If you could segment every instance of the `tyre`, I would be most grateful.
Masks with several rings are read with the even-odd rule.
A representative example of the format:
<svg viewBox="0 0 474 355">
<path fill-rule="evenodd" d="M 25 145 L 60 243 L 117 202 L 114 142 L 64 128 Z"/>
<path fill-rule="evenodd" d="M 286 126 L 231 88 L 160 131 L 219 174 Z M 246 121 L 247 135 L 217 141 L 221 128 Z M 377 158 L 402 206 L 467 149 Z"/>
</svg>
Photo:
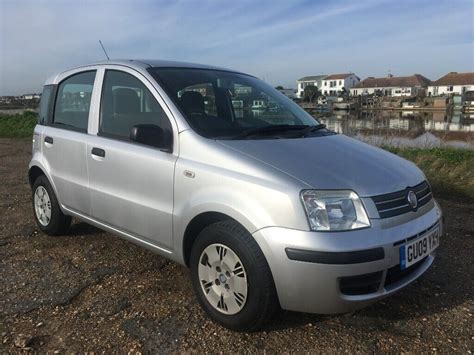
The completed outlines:
<svg viewBox="0 0 474 355">
<path fill-rule="evenodd" d="M 43 175 L 40 175 L 34 182 L 32 194 L 32 199 L 33 213 L 38 227 L 45 233 L 49 235 L 60 235 L 66 233 L 71 223 L 71 217 L 63 214 L 60 208 L 59 204 L 52 187 L 47 178 Z"/>
<path fill-rule="evenodd" d="M 233 221 L 221 221 L 208 226 L 201 231 L 192 248 L 190 261 L 192 282 L 198 301 L 210 318 L 227 328 L 238 331 L 251 331 L 258 330 L 273 316 L 279 305 L 271 272 L 264 256 L 257 243 L 244 227 Z"/>
</svg>

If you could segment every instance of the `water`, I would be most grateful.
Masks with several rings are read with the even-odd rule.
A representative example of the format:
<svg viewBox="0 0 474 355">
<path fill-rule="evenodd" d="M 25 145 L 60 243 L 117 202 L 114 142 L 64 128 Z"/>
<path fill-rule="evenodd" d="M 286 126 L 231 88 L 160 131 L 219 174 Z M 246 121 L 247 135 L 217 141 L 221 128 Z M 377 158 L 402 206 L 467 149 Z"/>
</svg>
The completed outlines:
<svg viewBox="0 0 474 355">
<path fill-rule="evenodd" d="M 468 149 L 474 149 L 474 114 L 467 114 L 455 113 L 450 115 L 444 112 L 402 111 L 391 111 L 380 110 L 376 111 L 336 111 L 325 113 L 311 112 L 311 114 L 321 122 L 326 124 L 331 130 L 351 136 L 368 143 L 378 146 L 412 147 L 425 148 L 443 147 L 447 146 Z"/>
</svg>

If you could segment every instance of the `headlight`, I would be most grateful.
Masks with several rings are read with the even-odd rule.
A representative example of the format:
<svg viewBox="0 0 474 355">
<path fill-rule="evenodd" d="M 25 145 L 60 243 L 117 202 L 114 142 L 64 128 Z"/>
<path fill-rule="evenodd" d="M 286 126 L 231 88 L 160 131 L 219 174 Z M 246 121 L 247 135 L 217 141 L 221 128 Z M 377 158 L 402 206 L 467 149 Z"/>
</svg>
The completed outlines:
<svg viewBox="0 0 474 355">
<path fill-rule="evenodd" d="M 359 197 L 355 192 L 348 190 L 306 190 L 301 192 L 301 197 L 304 205 L 311 229 L 317 231 L 344 231 L 365 228 L 371 226 L 364 207 Z"/>
</svg>

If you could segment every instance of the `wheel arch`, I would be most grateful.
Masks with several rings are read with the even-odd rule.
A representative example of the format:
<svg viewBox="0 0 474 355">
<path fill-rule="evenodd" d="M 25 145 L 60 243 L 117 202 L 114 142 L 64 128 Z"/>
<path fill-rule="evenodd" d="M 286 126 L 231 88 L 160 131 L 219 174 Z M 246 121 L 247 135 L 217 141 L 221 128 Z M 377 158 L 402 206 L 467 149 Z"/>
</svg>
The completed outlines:
<svg viewBox="0 0 474 355">
<path fill-rule="evenodd" d="M 34 183 L 38 177 L 42 175 L 46 176 L 46 175 L 42 169 L 38 166 L 36 165 L 34 165 L 30 167 L 28 173 L 28 178 L 30 186 L 31 187 L 33 187 Z"/>
<path fill-rule="evenodd" d="M 195 216 L 188 224 L 186 228 L 183 236 L 182 249 L 183 260 L 185 264 L 188 268 L 190 264 L 190 260 L 191 250 L 194 242 L 201 231 L 208 226 L 214 223 L 226 220 L 230 220 L 240 224 L 244 229 L 245 227 L 241 223 L 227 214 L 219 212 L 211 211 L 203 212 Z"/>
<path fill-rule="evenodd" d="M 49 182 L 52 187 L 54 193 L 59 203 L 61 210 L 63 210 L 60 196 L 58 196 L 57 190 L 53 180 L 49 174 L 48 173 L 48 169 L 47 169 L 42 165 L 40 161 L 36 160 L 34 160 L 30 163 L 28 171 L 28 178 L 30 186 L 33 187 L 33 185 L 35 181 L 39 176 L 44 175 Z"/>
</svg>

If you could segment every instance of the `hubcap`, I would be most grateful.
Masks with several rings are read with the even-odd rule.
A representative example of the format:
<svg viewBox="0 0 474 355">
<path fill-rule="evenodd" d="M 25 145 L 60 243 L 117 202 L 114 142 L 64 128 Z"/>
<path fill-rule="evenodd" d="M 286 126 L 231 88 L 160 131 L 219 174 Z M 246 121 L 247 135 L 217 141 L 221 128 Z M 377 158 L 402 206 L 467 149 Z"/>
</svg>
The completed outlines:
<svg viewBox="0 0 474 355">
<path fill-rule="evenodd" d="M 35 213 L 37 218 L 41 225 L 46 226 L 50 223 L 51 217 L 51 203 L 49 195 L 45 188 L 42 186 L 38 186 L 34 193 L 34 197 Z"/>
<path fill-rule="evenodd" d="M 198 274 L 202 289 L 207 300 L 215 309 L 224 314 L 231 315 L 238 313 L 245 305 L 247 298 L 248 289 L 246 272 L 241 261 L 235 252 L 223 244 L 212 244 L 205 248 L 200 257 L 198 269 Z"/>
</svg>

